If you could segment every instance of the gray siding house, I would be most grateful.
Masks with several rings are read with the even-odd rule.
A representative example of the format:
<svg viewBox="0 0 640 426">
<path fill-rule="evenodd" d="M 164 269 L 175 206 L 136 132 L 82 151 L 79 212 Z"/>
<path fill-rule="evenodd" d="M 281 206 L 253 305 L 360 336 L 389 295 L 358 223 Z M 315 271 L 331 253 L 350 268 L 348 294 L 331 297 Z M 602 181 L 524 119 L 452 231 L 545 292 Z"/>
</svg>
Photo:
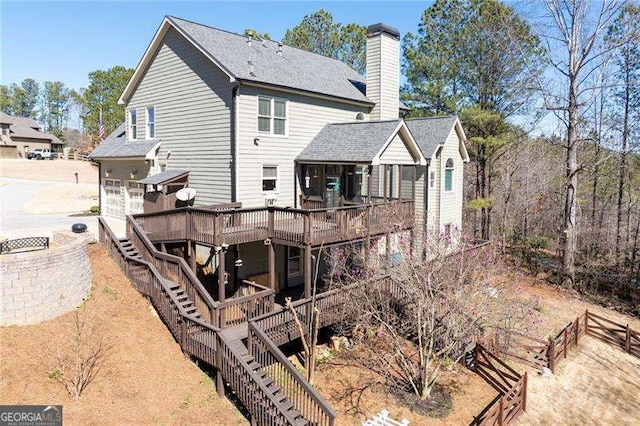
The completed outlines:
<svg viewBox="0 0 640 426">
<path fill-rule="evenodd" d="M 340 61 L 267 40 L 255 39 L 169 16 L 164 19 L 140 61 L 120 100 L 126 107 L 125 125 L 90 154 L 100 165 L 101 214 L 118 218 L 143 211 L 143 193 L 161 189 L 163 182 L 153 177 L 166 171 L 188 172 L 188 185 L 196 190 L 195 205 L 206 206 L 225 203 L 242 203 L 243 208 L 269 205 L 297 208 L 323 208 L 374 202 L 378 199 L 414 199 L 417 224 L 439 232 L 462 226 L 463 164 L 468 161 L 464 132 L 456 116 L 403 120 L 399 98 L 399 31 L 384 24 L 371 25 L 367 31 L 367 72 L 365 78 Z M 259 242 L 239 246 L 245 275 L 255 275 L 265 271 L 264 249 Z M 301 269 L 289 267 L 299 252 L 279 246 L 284 262 L 277 264 L 280 285 L 290 285 Z"/>
</svg>

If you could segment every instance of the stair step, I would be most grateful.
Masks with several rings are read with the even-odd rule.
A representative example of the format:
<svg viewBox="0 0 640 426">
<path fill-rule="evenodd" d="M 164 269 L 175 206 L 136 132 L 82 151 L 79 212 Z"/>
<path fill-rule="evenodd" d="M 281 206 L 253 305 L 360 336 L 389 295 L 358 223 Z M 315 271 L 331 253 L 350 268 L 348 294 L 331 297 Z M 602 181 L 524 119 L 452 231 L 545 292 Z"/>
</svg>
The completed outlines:
<svg viewBox="0 0 640 426">
<path fill-rule="evenodd" d="M 284 393 L 280 392 L 279 392 L 275 394 L 274 393 L 274 397 L 277 402 L 284 402 L 282 401 L 286 400 L 286 396 Z"/>
<path fill-rule="evenodd" d="M 249 368 L 254 371 L 260 368 L 261 366 L 261 364 L 257 362 L 254 361 L 249 364 Z"/>
<path fill-rule="evenodd" d="M 274 380 L 272 379 L 273 378 L 267 377 L 263 379 L 263 381 L 264 385 L 268 387 L 274 383 Z"/>
<path fill-rule="evenodd" d="M 298 418 L 302 418 L 302 414 L 298 411 L 294 409 L 292 409 L 288 410 L 288 412 L 291 416 L 297 419 Z"/>
<path fill-rule="evenodd" d="M 188 307 L 190 308 L 185 308 L 185 311 L 189 314 L 190 314 L 197 311 L 198 310 L 194 307 Z"/>
<path fill-rule="evenodd" d="M 284 411 L 288 411 L 292 409 L 293 409 L 294 405 L 291 401 L 285 401 L 281 406 L 282 410 Z"/>
<path fill-rule="evenodd" d="M 281 390 L 281 387 L 278 386 L 274 384 L 271 385 L 266 388 L 272 393 L 275 394 Z"/>
<path fill-rule="evenodd" d="M 249 363 L 256 359 L 250 354 L 248 353 L 246 353 L 242 355 L 243 360 L 244 360 L 248 363 Z"/>
<path fill-rule="evenodd" d="M 296 419 L 294 425 L 295 426 L 304 426 L 309 425 L 309 422 L 305 419 L 303 417 L 299 417 L 301 418 Z"/>
</svg>

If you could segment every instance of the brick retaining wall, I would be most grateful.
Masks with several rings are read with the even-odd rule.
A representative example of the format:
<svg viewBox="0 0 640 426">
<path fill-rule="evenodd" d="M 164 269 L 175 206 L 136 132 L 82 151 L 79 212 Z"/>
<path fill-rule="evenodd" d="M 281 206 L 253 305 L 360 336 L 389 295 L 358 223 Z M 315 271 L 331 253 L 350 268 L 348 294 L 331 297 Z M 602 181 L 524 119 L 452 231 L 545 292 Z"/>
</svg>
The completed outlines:
<svg viewBox="0 0 640 426">
<path fill-rule="evenodd" d="M 92 273 L 87 250 L 87 235 L 68 232 L 53 232 L 52 249 L 4 255 L 0 256 L 0 277 L 1 281 L 0 300 L 0 326 L 36 324 L 70 311 L 81 305 L 92 286 Z"/>
</svg>

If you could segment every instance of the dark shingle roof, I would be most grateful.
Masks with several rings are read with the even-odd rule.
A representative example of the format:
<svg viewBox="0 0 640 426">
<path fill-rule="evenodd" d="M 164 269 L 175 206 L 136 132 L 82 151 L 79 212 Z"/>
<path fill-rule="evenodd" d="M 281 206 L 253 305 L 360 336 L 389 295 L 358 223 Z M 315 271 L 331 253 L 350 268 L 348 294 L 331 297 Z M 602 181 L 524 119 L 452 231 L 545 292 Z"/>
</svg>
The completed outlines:
<svg viewBox="0 0 640 426">
<path fill-rule="evenodd" d="M 366 81 L 361 75 L 341 61 L 285 45 L 282 46 L 282 55 L 277 54 L 278 42 L 274 41 L 253 39 L 250 45 L 247 37 L 173 17 L 166 18 L 197 45 L 218 61 L 225 71 L 237 79 L 302 90 L 371 104 L 374 103 L 363 94 Z"/>
<path fill-rule="evenodd" d="M 14 137 L 44 140 L 50 141 L 53 144 L 63 144 L 63 142 L 54 135 L 47 133 L 41 131 L 42 127 L 33 119 L 28 117 L 21 117 L 11 116 L 3 112 L 0 112 L 0 123 L 5 124 L 9 124 L 10 132 L 10 137 Z"/>
<path fill-rule="evenodd" d="M 143 157 L 158 144 L 159 140 L 155 139 L 130 141 L 125 141 L 125 123 L 122 123 L 119 127 L 108 136 L 106 140 L 92 151 L 89 157 L 95 159 L 107 158 L 138 157 Z"/>
<path fill-rule="evenodd" d="M 349 162 L 364 164 L 371 163 L 374 158 L 381 150 L 401 121 L 397 120 L 369 122 L 339 123 L 326 125 L 297 157 L 295 161 Z"/>
<path fill-rule="evenodd" d="M 406 124 L 419 147 L 426 158 L 430 158 L 440 145 L 444 145 L 457 119 L 457 116 L 444 116 L 440 117 L 430 117 L 409 119 L 405 119 Z"/>
<path fill-rule="evenodd" d="M 145 178 L 138 181 L 138 183 L 145 184 L 157 185 L 161 185 L 180 177 L 188 175 L 189 171 L 185 170 L 173 169 L 168 169 L 159 173 Z"/>
</svg>

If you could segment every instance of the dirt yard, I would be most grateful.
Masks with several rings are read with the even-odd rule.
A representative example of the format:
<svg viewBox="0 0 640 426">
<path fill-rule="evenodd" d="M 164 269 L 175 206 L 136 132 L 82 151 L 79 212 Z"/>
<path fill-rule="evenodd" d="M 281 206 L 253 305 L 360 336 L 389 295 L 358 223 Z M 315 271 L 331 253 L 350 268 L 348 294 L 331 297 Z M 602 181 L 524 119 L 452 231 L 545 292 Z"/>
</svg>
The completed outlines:
<svg viewBox="0 0 640 426">
<path fill-rule="evenodd" d="M 447 411 L 451 408 L 451 413 L 441 419 L 418 414 L 389 394 L 382 385 L 371 385 L 371 382 L 376 380 L 376 376 L 371 372 L 351 365 L 343 365 L 339 359 L 319 368 L 314 385 L 321 393 L 338 414 L 336 425 L 353 425 L 360 424 L 383 409 L 387 409 L 394 420 L 408 419 L 411 425 L 468 425 L 498 393 L 476 374 L 459 365 L 455 366 L 452 371 L 445 371 L 440 379 L 443 389 L 452 396 L 449 408 L 445 401 L 438 401 L 433 408 Z"/>
<path fill-rule="evenodd" d="M 533 372 L 529 371 L 527 411 L 517 423 L 523 425 L 558 424 L 569 425 L 584 425 L 588 424 L 607 425 L 640 425 L 640 359 L 627 354 L 593 338 L 587 337 L 580 344 L 579 348 L 574 350 L 567 360 L 562 363 L 554 376 L 547 378 L 543 378 Z"/>
<path fill-rule="evenodd" d="M 35 326 L 0 328 L 0 404 L 62 404 L 65 425 L 122 424 L 207 424 L 225 425 L 247 424 L 246 420 L 230 402 L 218 398 L 213 381 L 185 356 L 155 312 L 131 285 L 101 245 L 91 245 L 90 249 L 94 286 L 88 301 L 84 305 L 85 315 L 98 326 L 111 349 L 99 377 L 87 389 L 78 401 L 68 396 L 62 386 L 50 377 L 52 360 L 61 336 L 68 334 L 72 323 L 73 314 L 68 314 Z"/>
<path fill-rule="evenodd" d="M 98 188 L 96 183 L 77 184 L 65 183 L 59 183 L 48 187 L 27 200 L 22 207 L 24 212 L 32 214 L 62 214 L 84 212 L 90 210 L 92 206 L 97 206 L 99 202 L 98 195 Z"/>
<path fill-rule="evenodd" d="M 52 161 L 40 160 L 42 161 L 19 159 L 0 159 L 0 178 L 10 178 L 54 182 L 76 183 L 75 173 L 78 173 L 78 183 L 83 184 L 98 184 L 98 166 L 90 162 L 82 161 L 63 160 L 59 159 Z"/>
</svg>

